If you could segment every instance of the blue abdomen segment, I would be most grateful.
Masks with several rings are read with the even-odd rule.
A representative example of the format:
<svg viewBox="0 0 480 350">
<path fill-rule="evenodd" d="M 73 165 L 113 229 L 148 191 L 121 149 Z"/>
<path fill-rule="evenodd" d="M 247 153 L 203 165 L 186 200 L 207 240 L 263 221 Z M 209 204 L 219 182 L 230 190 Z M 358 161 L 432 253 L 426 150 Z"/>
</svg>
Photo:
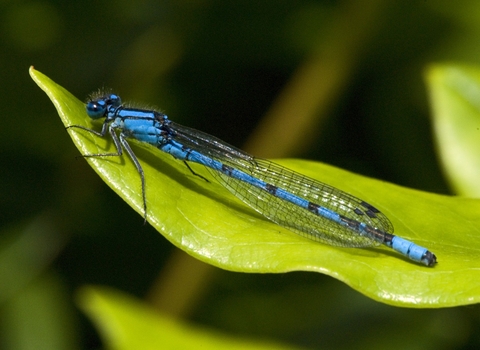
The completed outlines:
<svg viewBox="0 0 480 350">
<path fill-rule="evenodd" d="M 413 260 L 428 266 L 433 266 L 436 262 L 431 258 L 435 256 L 425 248 L 407 240 L 397 236 L 393 236 L 392 240 L 385 244 L 388 246 L 407 257 Z"/>
</svg>

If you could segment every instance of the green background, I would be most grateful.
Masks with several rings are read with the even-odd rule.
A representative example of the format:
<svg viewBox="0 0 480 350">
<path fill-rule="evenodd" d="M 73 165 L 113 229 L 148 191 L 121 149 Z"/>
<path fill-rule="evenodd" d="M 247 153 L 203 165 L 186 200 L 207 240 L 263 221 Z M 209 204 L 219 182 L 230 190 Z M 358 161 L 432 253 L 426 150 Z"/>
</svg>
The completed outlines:
<svg viewBox="0 0 480 350">
<path fill-rule="evenodd" d="M 9 349 L 94 349 L 102 346 L 99 336 L 73 302 L 77 289 L 86 284 L 108 285 L 145 299 L 155 308 L 168 315 L 235 336 L 253 339 L 264 339 L 311 348 L 403 348 L 408 340 L 409 348 L 468 348 L 480 345 L 478 306 L 433 310 L 401 309 L 375 302 L 328 276 L 303 272 L 275 275 L 241 274 L 220 270 L 192 259 L 178 251 L 123 202 L 95 174 L 84 160 L 80 159 L 49 100 L 30 79 L 26 71 L 31 64 L 80 98 L 102 86 L 113 87 L 123 98 L 158 106 L 177 122 L 205 131 L 263 157 L 299 157 L 317 160 L 400 185 L 437 193 L 450 193 L 440 169 L 433 140 L 427 92 L 423 78 L 427 64 L 446 60 L 478 64 L 480 5 L 474 1 L 459 1 L 453 6 L 449 1 L 351 1 L 200 1 L 6 2 L 2 4 L 0 71 L 2 105 L 0 195 L 2 233 L 1 237 L 0 346 Z M 281 119 L 275 125 L 285 126 L 268 144 L 274 148 L 260 147 L 251 136 L 261 132 L 262 117 L 280 117 L 287 110 L 287 121 L 310 119 L 308 126 L 293 143 L 290 139 L 295 130 Z M 268 133 L 256 138 L 268 140 Z"/>
</svg>

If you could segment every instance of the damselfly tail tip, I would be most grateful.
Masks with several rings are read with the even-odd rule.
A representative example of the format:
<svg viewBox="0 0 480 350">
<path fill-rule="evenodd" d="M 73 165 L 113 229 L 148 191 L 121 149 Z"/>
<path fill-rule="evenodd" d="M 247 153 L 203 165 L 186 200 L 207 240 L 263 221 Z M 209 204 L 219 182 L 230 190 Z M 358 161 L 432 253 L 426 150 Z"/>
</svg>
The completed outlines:
<svg viewBox="0 0 480 350">
<path fill-rule="evenodd" d="M 426 251 L 422 259 L 423 262 L 429 267 L 433 267 L 438 263 L 435 254 L 429 251 Z"/>
</svg>

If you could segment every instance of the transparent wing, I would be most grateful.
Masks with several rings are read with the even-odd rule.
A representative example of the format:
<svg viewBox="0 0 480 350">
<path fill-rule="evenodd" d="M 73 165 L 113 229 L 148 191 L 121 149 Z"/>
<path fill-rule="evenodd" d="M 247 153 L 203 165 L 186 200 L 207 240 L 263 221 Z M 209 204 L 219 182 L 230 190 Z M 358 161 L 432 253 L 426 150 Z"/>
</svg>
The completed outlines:
<svg viewBox="0 0 480 350">
<path fill-rule="evenodd" d="M 289 192 L 304 199 L 333 211 L 349 219 L 364 223 L 369 226 L 385 232 L 393 233 L 393 226 L 386 216 L 364 201 L 326 184 L 312 179 L 267 160 L 255 158 L 244 152 L 212 136 L 194 129 L 171 123 L 170 127 L 175 131 L 175 139 L 186 147 L 191 148 L 220 162 Z M 334 246 L 361 247 L 378 245 L 382 243 L 368 236 L 363 236 L 348 228 L 275 196 L 264 190 L 215 170 L 207 167 L 214 177 L 237 197 L 266 217 L 276 223 L 300 235 L 316 241 L 324 242 Z"/>
</svg>

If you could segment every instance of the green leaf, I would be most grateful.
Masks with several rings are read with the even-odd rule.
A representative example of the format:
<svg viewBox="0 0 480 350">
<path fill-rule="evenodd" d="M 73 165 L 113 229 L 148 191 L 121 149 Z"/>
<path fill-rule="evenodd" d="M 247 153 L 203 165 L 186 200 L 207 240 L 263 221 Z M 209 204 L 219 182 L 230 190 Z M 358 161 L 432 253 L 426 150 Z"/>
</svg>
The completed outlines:
<svg viewBox="0 0 480 350">
<path fill-rule="evenodd" d="M 427 79 L 433 111 L 433 122 L 435 135 L 440 156 L 444 170 L 452 186 L 457 193 L 472 197 L 480 197 L 480 71 L 479 67 L 459 65 L 445 65 L 432 65 L 427 72 Z"/>
<path fill-rule="evenodd" d="M 2 348 L 9 349 L 76 349 L 77 340 L 75 334 L 71 307 L 69 303 L 66 289 L 58 276 L 51 267 L 53 261 L 58 255 L 64 246 L 66 239 L 65 232 L 60 232 L 49 215 L 40 215 L 33 220 L 29 221 L 27 225 L 23 223 L 7 229 L 3 227 L 0 233 L 0 302 L 1 308 L 0 321 L 0 328 Z"/>
<path fill-rule="evenodd" d="M 194 257 L 213 265 L 233 271 L 264 273 L 276 273 L 301 270 L 319 272 L 333 276 L 373 299 L 396 306 L 432 308 L 477 303 L 480 299 L 480 200 L 431 194 L 406 188 L 356 175 L 324 164 L 297 160 L 283 160 L 279 163 L 313 178 L 332 185 L 361 198 L 376 206 L 391 219 L 398 235 L 428 248 L 437 255 L 439 263 L 432 269 L 412 262 L 387 248 L 360 249 L 332 247 L 305 239 L 267 220 L 234 197 L 224 188 L 213 180 L 209 183 L 191 174 L 184 164 L 150 146 L 132 141 L 132 145 L 144 168 L 147 184 L 148 221 L 171 242 Z M 108 185 L 143 216 L 139 177 L 132 162 L 125 157 L 89 158 L 87 160 Z M 31 69 L 32 77 L 53 101 L 65 125 L 78 124 L 99 129 L 100 124 L 93 124 L 86 115 L 83 103 L 39 72 Z M 108 138 L 104 139 L 80 130 L 68 129 L 81 154 L 115 152 L 114 146 Z M 193 169 L 208 176 L 200 166 Z"/>
<path fill-rule="evenodd" d="M 200 348 L 212 350 L 219 349 L 245 349 L 268 350 L 293 349 L 293 347 L 284 346 L 270 342 L 249 340 L 231 337 L 203 328 L 199 328 L 179 322 L 152 310 L 150 307 L 124 294 L 109 288 L 93 287 L 84 287 L 78 295 L 78 303 L 83 310 L 95 323 L 108 348 L 121 350 L 140 349 L 193 349 Z"/>
</svg>

